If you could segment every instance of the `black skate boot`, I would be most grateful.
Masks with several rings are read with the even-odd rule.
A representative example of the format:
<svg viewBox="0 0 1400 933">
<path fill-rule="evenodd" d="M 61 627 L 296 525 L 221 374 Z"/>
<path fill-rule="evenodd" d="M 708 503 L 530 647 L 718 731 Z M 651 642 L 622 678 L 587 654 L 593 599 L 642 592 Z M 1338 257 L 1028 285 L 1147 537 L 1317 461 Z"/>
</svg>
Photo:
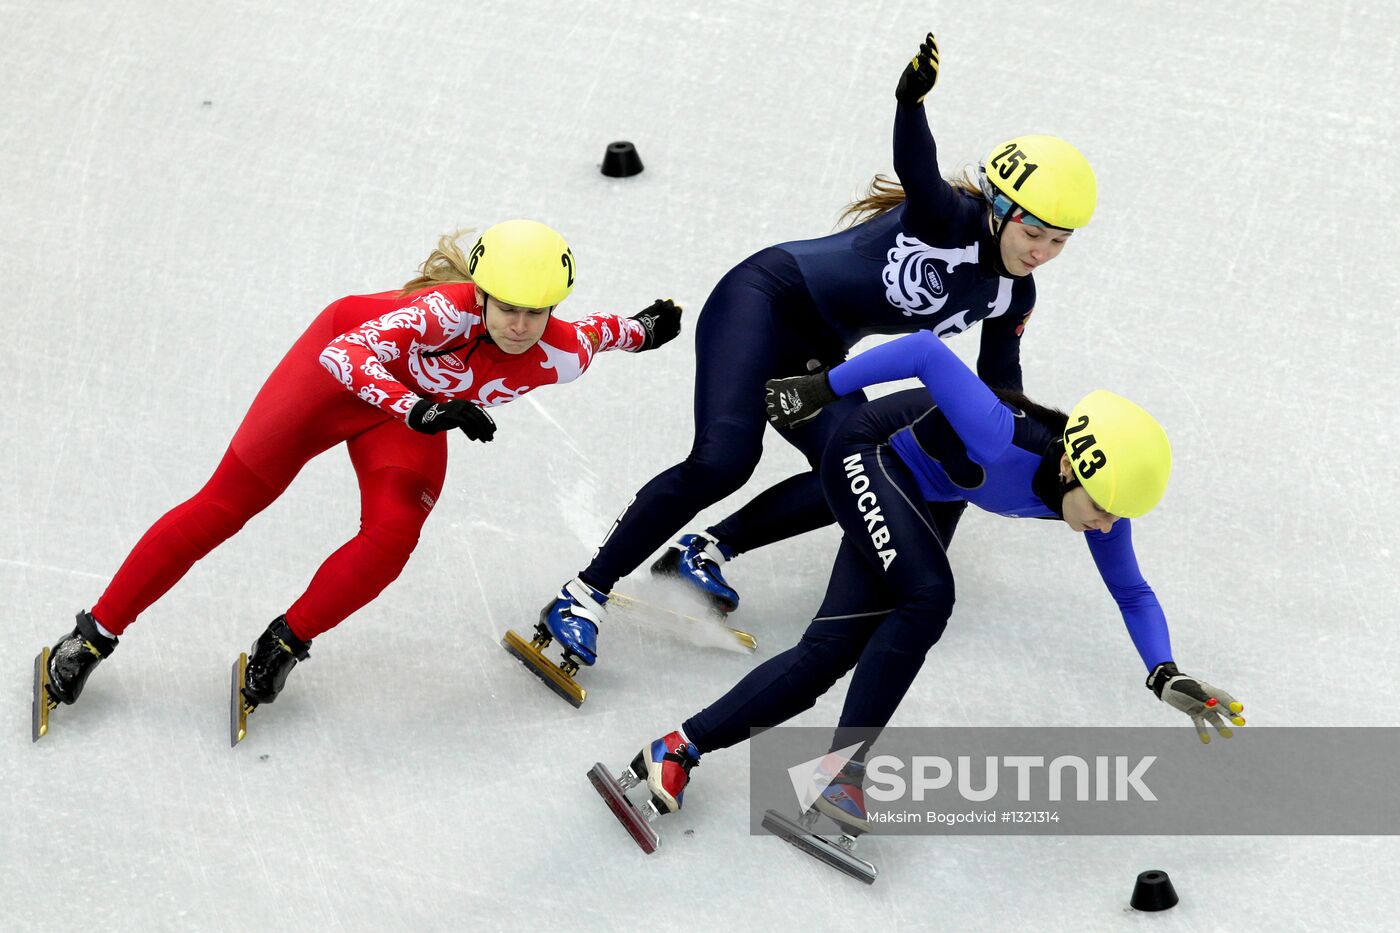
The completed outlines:
<svg viewBox="0 0 1400 933">
<path fill-rule="evenodd" d="M 292 633 L 283 615 L 274 620 L 252 646 L 241 691 L 252 707 L 274 702 L 284 686 L 291 669 L 300 661 L 309 657 L 310 640 L 303 642 Z"/>
<path fill-rule="evenodd" d="M 56 643 L 49 654 L 45 687 L 54 700 L 70 705 L 78 699 L 92 670 L 116 648 L 119 639 L 105 637 L 97 628 L 95 620 L 86 610 L 77 614 L 75 629 Z"/>
</svg>

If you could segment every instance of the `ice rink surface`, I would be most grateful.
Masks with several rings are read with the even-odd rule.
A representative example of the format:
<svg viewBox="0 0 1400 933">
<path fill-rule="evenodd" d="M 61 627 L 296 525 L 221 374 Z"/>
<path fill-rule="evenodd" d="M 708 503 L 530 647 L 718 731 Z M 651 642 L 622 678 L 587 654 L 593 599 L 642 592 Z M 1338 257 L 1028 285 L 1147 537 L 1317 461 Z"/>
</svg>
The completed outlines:
<svg viewBox="0 0 1400 933">
<path fill-rule="evenodd" d="M 1133 397 L 1171 432 L 1177 468 L 1165 502 L 1135 533 L 1141 564 L 1168 611 L 1178 663 L 1243 698 L 1252 725 L 1400 725 L 1396 472 L 1400 278 L 1394 258 L 1399 6 L 1379 3 L 596 3 L 178 3 L 155 0 L 0 2 L 0 96 L 7 122 L 0 154 L 0 289 L 7 298 L 0 536 L 0 929 L 169 930 L 783 929 L 1358 930 L 1382 927 L 1400 908 L 1394 877 L 1400 846 L 1393 837 L 875 838 L 862 845 L 883 871 L 869 889 L 748 828 L 746 750 L 708 755 L 655 857 L 637 851 L 583 779 L 595 759 L 615 767 L 736 682 L 756 661 L 684 630 L 616 615 L 604 629 L 587 705 L 575 711 L 547 692 L 496 645 L 582 566 L 632 492 L 689 448 L 693 316 L 723 272 L 762 245 L 824 234 L 875 171 L 889 171 L 894 84 L 927 28 L 938 32 L 944 69 L 927 106 L 945 175 L 977 161 L 1000 138 L 1037 131 L 1071 138 L 1096 165 L 1101 197 L 1094 221 L 1038 279 L 1039 307 L 1022 344 L 1027 391 L 1063 408 L 1100 385 Z M 312 462 L 285 496 L 151 608 L 38 746 L 28 740 L 31 658 L 73 625 L 150 522 L 203 484 L 264 377 L 320 308 L 341 295 L 398 287 L 445 231 L 519 216 L 548 221 L 572 240 L 580 280 L 562 315 L 635 310 L 670 294 L 692 314 L 682 338 L 654 355 L 601 357 L 583 381 L 500 407 L 494 445 L 454 438 L 447 488 L 408 568 L 379 600 L 324 637 L 236 751 L 226 741 L 227 668 L 357 525 L 357 488 L 341 450 Z M 951 554 L 960 587 L 954 619 L 894 721 L 897 725 L 1188 725 L 1143 689 L 1141 665 L 1081 543 L 1066 528 L 975 513 L 965 517 Z M 764 658 L 795 642 L 821 597 L 837 537 L 833 528 L 747 555 L 729 569 Z M 774 436 L 747 489 L 691 523 L 697 530 L 804 463 Z M 1160 916 L 1126 910 L 1135 874 L 1168 870 L 1183 902 Z M 648 169 L 630 180 L 604 179 L 596 167 L 613 139 L 634 140 Z M 797 722 L 834 723 L 844 682 Z M 952 341 L 971 360 L 976 334 Z"/>
</svg>

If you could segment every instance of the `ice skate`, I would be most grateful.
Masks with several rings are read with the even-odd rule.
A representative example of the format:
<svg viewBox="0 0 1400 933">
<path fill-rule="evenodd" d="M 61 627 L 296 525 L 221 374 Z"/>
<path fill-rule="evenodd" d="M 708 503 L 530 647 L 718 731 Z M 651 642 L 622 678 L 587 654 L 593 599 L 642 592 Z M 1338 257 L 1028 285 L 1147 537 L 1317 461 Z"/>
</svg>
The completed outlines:
<svg viewBox="0 0 1400 933">
<path fill-rule="evenodd" d="M 874 884 L 878 871 L 873 864 L 854 855 L 858 837 L 870 829 L 863 793 L 864 765 L 849 761 L 823 790 L 812 806 L 795 821 L 774 810 L 766 810 L 762 823 L 763 827 L 806 853 L 867 884 Z M 841 831 L 839 838 L 833 839 L 817 834 L 816 827 L 821 815 L 831 819 Z"/>
<path fill-rule="evenodd" d="M 851 761 L 835 776 L 814 802 L 814 807 L 823 815 L 833 820 L 846 832 L 856 837 L 870 830 L 863 792 L 864 765 Z"/>
<path fill-rule="evenodd" d="M 617 818 L 643 851 L 649 854 L 655 852 L 661 841 L 650 824 L 660 816 L 680 811 L 690 771 L 699 764 L 699 753 L 676 731 L 656 740 L 638 752 L 630 765 L 615 779 L 603 763 L 596 763 L 588 773 L 590 781 Z M 625 796 L 627 791 L 644 782 L 651 794 L 649 800 L 638 807 Z"/>
<path fill-rule="evenodd" d="M 725 615 L 736 610 L 739 604 L 739 594 L 724 579 L 719 565 L 735 556 L 733 552 L 707 533 L 683 535 L 666 550 L 649 568 L 654 576 L 679 578 L 699 591 L 718 614 Z"/>
<path fill-rule="evenodd" d="M 106 637 L 98 630 L 96 621 L 87 611 L 77 613 L 76 625 L 72 632 L 60 639 L 52 648 L 43 648 L 35 660 L 32 702 L 32 742 L 47 734 L 50 712 L 61 703 L 69 706 L 78 699 L 92 670 L 116 648 L 119 639 Z"/>
<path fill-rule="evenodd" d="M 544 682 L 548 687 L 575 707 L 581 707 L 588 693 L 574 678 L 581 665 L 591 665 L 596 662 L 598 625 L 605 613 L 608 597 L 576 577 L 564 586 L 557 597 L 542 609 L 532 639 L 528 642 L 513 630 L 508 630 L 502 640 L 502 646 Z M 556 663 L 548 659 L 543 652 L 557 638 L 562 650 L 562 660 Z"/>
<path fill-rule="evenodd" d="M 610 603 L 621 609 L 635 611 L 641 614 L 670 615 L 690 625 L 701 626 L 714 623 L 623 593 L 613 591 L 609 597 Z M 751 652 L 756 650 L 756 639 L 751 633 L 732 627 L 722 621 L 724 628 L 740 646 Z"/>
<path fill-rule="evenodd" d="M 231 678 L 230 703 L 230 732 L 231 746 L 235 746 L 247 736 L 247 717 L 261 704 L 274 702 L 284 686 L 291 669 L 300 661 L 309 657 L 310 640 L 303 642 L 293 634 L 284 616 L 275 619 L 253 644 L 251 654 L 241 653 L 233 666 Z"/>
</svg>

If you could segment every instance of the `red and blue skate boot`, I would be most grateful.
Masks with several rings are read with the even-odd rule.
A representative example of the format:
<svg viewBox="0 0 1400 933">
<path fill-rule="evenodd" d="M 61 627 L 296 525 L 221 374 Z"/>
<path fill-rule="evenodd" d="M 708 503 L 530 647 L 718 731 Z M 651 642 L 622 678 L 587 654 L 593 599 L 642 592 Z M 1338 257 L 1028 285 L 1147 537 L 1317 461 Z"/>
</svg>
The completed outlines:
<svg viewBox="0 0 1400 933">
<path fill-rule="evenodd" d="M 867 884 L 873 884 L 879 872 L 874 864 L 856 855 L 855 850 L 859 836 L 871 829 L 864 800 L 863 781 L 865 768 L 862 763 L 851 761 L 845 763 L 820 793 L 813 804 L 794 821 L 777 810 L 766 810 L 762 823 L 763 828 L 807 854 L 836 869 Z M 839 826 L 841 837 L 834 839 L 817 833 L 820 816 L 827 816 Z M 825 780 L 840 763 L 833 754 L 818 766 L 818 779 Z"/>
<path fill-rule="evenodd" d="M 690 744 L 685 741 L 679 731 L 673 731 L 642 749 L 633 760 L 630 769 L 637 783 L 644 779 L 652 795 L 648 805 L 659 815 L 677 812 L 682 806 L 684 790 L 688 783 L 690 771 L 699 764 L 700 753 Z"/>
<path fill-rule="evenodd" d="M 660 556 L 650 569 L 654 576 L 677 577 L 696 588 L 719 614 L 727 614 L 736 610 L 739 604 L 739 593 L 724 580 L 720 565 L 735 556 L 735 552 L 707 533 L 683 535 Z"/>
<path fill-rule="evenodd" d="M 616 780 L 602 763 L 595 764 L 588 774 L 590 780 L 618 819 L 645 853 L 655 852 L 661 841 L 650 824 L 660 816 L 678 811 L 682 806 L 684 790 L 688 783 L 690 771 L 699 764 L 700 753 L 683 739 L 679 731 L 674 731 L 643 748 Z M 626 791 L 644 782 L 651 793 L 650 800 L 638 807 L 625 797 Z"/>
<path fill-rule="evenodd" d="M 849 761 L 824 789 L 813 805 L 816 810 L 836 822 L 845 834 L 854 838 L 870 830 L 867 811 L 864 799 L 863 783 L 865 768 L 863 763 Z"/>
</svg>

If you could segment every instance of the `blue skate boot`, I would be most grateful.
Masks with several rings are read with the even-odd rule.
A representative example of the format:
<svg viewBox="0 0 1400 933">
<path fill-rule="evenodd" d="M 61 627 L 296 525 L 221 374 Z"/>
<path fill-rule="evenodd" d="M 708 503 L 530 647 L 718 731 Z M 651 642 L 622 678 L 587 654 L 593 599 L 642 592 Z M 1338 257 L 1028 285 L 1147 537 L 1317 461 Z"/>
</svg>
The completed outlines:
<svg viewBox="0 0 1400 933">
<path fill-rule="evenodd" d="M 735 556 L 735 552 L 707 533 L 683 535 L 665 551 L 650 568 L 652 575 L 678 577 L 698 589 L 718 613 L 727 614 L 736 610 L 739 604 L 739 593 L 725 581 L 720 568 L 721 564 Z"/>
<path fill-rule="evenodd" d="M 557 596 L 541 610 L 532 635 L 528 640 L 513 630 L 508 630 L 502 640 L 502 647 L 535 675 L 549 688 L 577 709 L 586 700 L 587 692 L 574 678 L 582 665 L 593 665 L 596 661 L 597 636 L 599 623 L 606 613 L 607 596 L 576 577 L 564 585 Z M 562 659 L 555 663 L 542 652 L 557 640 L 562 651 Z"/>
<path fill-rule="evenodd" d="M 556 599 L 541 610 L 539 623 L 547 628 L 549 635 L 560 644 L 567 662 L 571 654 L 582 664 L 592 666 L 596 661 L 596 646 L 599 623 L 606 614 L 605 607 L 608 597 L 580 579 L 576 577 L 564 585 Z"/>
</svg>

